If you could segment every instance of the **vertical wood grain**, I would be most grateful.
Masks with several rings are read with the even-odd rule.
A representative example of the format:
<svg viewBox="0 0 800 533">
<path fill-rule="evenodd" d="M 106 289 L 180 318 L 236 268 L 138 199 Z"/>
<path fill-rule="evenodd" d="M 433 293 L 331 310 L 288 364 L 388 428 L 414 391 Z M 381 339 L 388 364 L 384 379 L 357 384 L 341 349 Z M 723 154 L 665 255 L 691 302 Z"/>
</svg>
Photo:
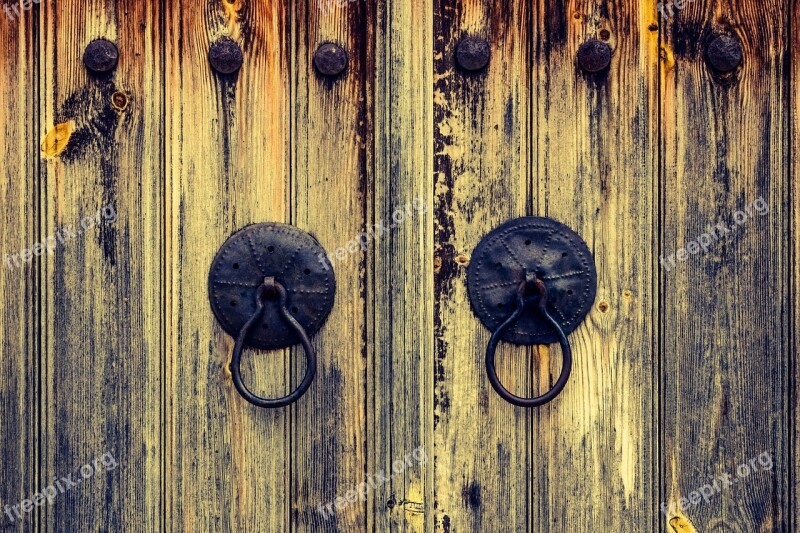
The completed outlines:
<svg viewBox="0 0 800 533">
<path fill-rule="evenodd" d="M 384 473 L 389 481 L 378 485 L 374 493 L 375 522 L 373 526 L 376 531 L 431 531 L 435 506 L 433 495 L 432 387 L 434 356 L 433 325 L 434 302 L 433 285 L 433 98 L 433 2 L 429 0 L 399 0 L 388 2 L 378 2 L 374 20 L 374 144 L 371 149 L 374 172 L 373 224 L 383 224 L 390 229 L 375 241 L 375 257 L 370 289 L 366 297 L 374 312 L 374 329 L 369 340 L 375 355 L 370 385 L 375 398 L 371 408 L 371 474 Z"/>
<path fill-rule="evenodd" d="M 61 234 L 66 240 L 43 258 L 42 285 L 47 294 L 42 303 L 44 418 L 40 439 L 44 456 L 41 480 L 43 486 L 70 475 L 80 484 L 57 496 L 53 505 L 42 508 L 47 530 L 78 531 L 123 530 L 134 524 L 150 529 L 163 528 L 162 482 L 163 367 L 163 169 L 162 28 L 158 4 L 126 0 L 100 3 L 65 0 L 46 4 L 41 10 L 40 71 L 42 106 L 39 121 L 41 138 L 57 124 L 73 124 L 64 151 L 44 162 L 42 208 L 39 214 L 43 237 Z M 101 37 L 115 42 L 121 54 L 115 73 L 98 77 L 88 73 L 81 59 L 88 42 Z M 68 238 L 66 228 L 72 227 L 77 235 Z M 95 225 L 83 220 L 94 216 Z"/>
<path fill-rule="evenodd" d="M 5 129 L 0 141 L 0 148 L 4 169 L 3 185 L 0 189 L 0 208 L 3 212 L 0 227 L 0 294 L 2 298 L 0 326 L 0 471 L 3 477 L 0 486 L 0 531 L 33 531 L 37 528 L 38 514 L 21 519 L 12 508 L 36 492 L 40 484 L 39 465 L 40 404 L 41 400 L 39 335 L 41 286 L 39 277 L 40 257 L 25 264 L 17 254 L 39 240 L 40 221 L 38 217 L 40 182 L 39 178 L 37 117 L 39 108 L 37 63 L 38 55 L 36 17 L 28 12 L 20 18 L 0 17 L 0 123 Z"/>
<path fill-rule="evenodd" d="M 292 86 L 291 119 L 292 128 L 291 223 L 315 235 L 331 258 L 336 280 L 335 304 L 323 329 L 314 336 L 313 343 L 318 353 L 318 372 L 311 389 L 286 414 L 291 413 L 291 480 L 290 485 L 291 525 L 293 531 L 364 531 L 368 521 L 367 491 L 356 492 L 357 486 L 367 478 L 367 450 L 376 443 L 367 439 L 367 329 L 369 321 L 366 310 L 368 258 L 361 246 L 352 246 L 367 226 L 367 200 L 374 182 L 368 173 L 366 148 L 371 139 L 370 120 L 367 110 L 367 5 L 363 2 L 347 3 L 310 0 L 292 3 Z M 349 55 L 345 72 L 335 77 L 322 76 L 313 65 L 313 55 L 322 43 L 336 43 Z M 303 351 L 299 347 L 292 350 L 293 381 L 298 383 L 305 371 Z"/>
<path fill-rule="evenodd" d="M 797 386 L 800 381 L 800 320 L 800 254 L 800 229 L 797 224 L 800 219 L 800 92 L 797 87 L 800 82 L 800 16 L 800 0 L 791 0 L 790 7 L 789 28 L 787 45 L 791 51 L 790 62 L 791 67 L 789 91 L 787 95 L 791 120 L 790 124 L 788 153 L 790 158 L 789 173 L 789 206 L 790 250 L 789 263 L 794 266 L 789 271 L 791 282 L 789 289 L 790 301 L 795 304 L 790 308 L 791 318 L 790 326 L 792 334 L 789 346 L 789 365 L 790 370 L 788 374 L 791 381 L 789 410 L 791 433 L 787 454 L 790 459 L 788 492 L 791 496 L 790 505 L 792 510 L 788 519 L 788 531 L 796 531 L 800 526 L 800 456 L 798 452 L 800 445 L 800 391 Z"/>
<path fill-rule="evenodd" d="M 218 0 L 199 2 L 169 2 L 167 16 L 166 98 L 170 104 L 167 117 L 167 174 L 169 231 L 166 248 L 169 293 L 167 335 L 168 371 L 167 500 L 172 531 L 222 531 L 289 530 L 291 445 L 287 409 L 261 409 L 248 404 L 234 388 L 228 367 L 234 340 L 222 330 L 211 313 L 206 287 L 210 264 L 219 246 L 235 231 L 253 222 L 290 222 L 290 84 L 289 13 L 281 3 Z M 281 397 L 293 390 L 286 351 L 246 350 L 242 363 L 243 379 L 255 393 L 265 397 Z M 211 44 L 224 36 L 237 42 L 244 52 L 244 63 L 238 74 L 220 75 L 212 69 L 206 57 Z"/>
<path fill-rule="evenodd" d="M 794 531 L 800 522 L 798 369 L 800 154 L 800 3 L 796 0 L 694 0 L 660 20 L 655 2 L 590 0 L 304 0 L 288 3 L 259 0 L 101 1 L 44 0 L 14 21 L 0 14 L 0 148 L 6 178 L 0 192 L 0 291 L 3 301 L 0 323 L 0 531 L 737 531 Z M 465 281 L 471 253 L 484 234 L 508 219 L 526 215 L 549 216 L 570 226 L 586 240 L 598 264 L 598 297 L 585 323 L 570 335 L 575 359 L 569 384 L 553 403 L 533 411 L 515 407 L 496 396 L 485 375 L 484 353 L 489 333 L 471 311 Z M 271 410 L 252 407 L 235 391 L 228 368 L 233 341 L 215 322 L 205 286 L 213 255 L 228 236 L 247 224 L 284 221 L 312 233 L 331 255 L 338 285 L 330 319 L 312 340 L 319 353 L 318 374 L 308 393 L 291 407 Z M 562 367 L 559 348 L 503 345 L 497 354 L 500 379 L 519 395 L 537 395 L 548 389 Z M 242 366 L 245 382 L 263 396 L 283 396 L 295 387 L 305 370 L 301 348 L 278 351 L 247 350 Z M 91 477 L 12 523 L 5 510 L 63 477 L 81 478 L 79 468 L 111 454 L 117 468 L 95 463 Z M 704 53 L 715 32 L 736 35 L 744 44 L 744 64 L 732 75 L 713 73 Z M 114 74 L 90 75 L 81 61 L 87 43 L 102 36 L 116 43 L 122 56 Z M 492 44 L 488 70 L 469 74 L 455 65 L 455 47 L 466 36 L 484 37 Z M 244 66 L 236 75 L 219 75 L 208 65 L 208 47 L 225 36 L 244 50 Z M 579 44 L 596 36 L 614 48 L 609 70 L 585 75 L 575 63 Z M 311 63 L 315 49 L 334 41 L 350 55 L 346 73 L 334 79 L 319 76 Z M 18 267 L 14 255 L 70 228 L 82 232 Z M 710 248 L 670 263 L 672 254 L 714 231 Z M 81 220 L 110 204 L 117 219 L 83 230 Z M 675 504 L 717 481 L 710 499 L 679 509 Z M 761 216 L 753 202 L 761 196 L 769 211 Z M 771 469 L 757 460 L 769 453 Z"/>
<path fill-rule="evenodd" d="M 665 27 L 661 86 L 663 225 L 660 252 L 666 257 L 706 234 L 713 237 L 711 247 L 660 271 L 662 294 L 662 371 L 664 500 L 675 502 L 729 474 L 734 483 L 720 482 L 711 499 L 689 506 L 663 526 L 678 531 L 677 523 L 684 519 L 698 531 L 786 531 L 789 517 L 788 468 L 789 421 L 788 416 L 789 369 L 788 291 L 789 215 L 787 199 L 789 190 L 788 97 L 797 90 L 789 85 L 789 1 L 774 0 L 757 2 L 708 1 L 690 4 Z M 717 32 L 735 36 L 743 42 L 743 66 L 727 76 L 713 73 L 705 61 L 706 47 Z M 769 212 L 762 216 L 752 204 L 762 197 Z M 761 454 L 767 454 L 748 475 L 742 475 Z M 708 224 L 726 229 L 709 230 Z"/>
<path fill-rule="evenodd" d="M 439 0 L 434 3 L 435 25 L 434 152 L 435 220 L 435 402 L 434 406 L 436 531 L 530 530 L 532 471 L 543 467 L 538 457 L 531 457 L 531 424 L 533 412 L 506 403 L 490 387 L 483 358 L 490 334 L 473 313 L 467 295 L 466 274 L 472 252 L 482 237 L 505 220 L 532 214 L 530 85 L 531 3 L 516 1 L 462 1 Z M 532 372 L 538 362 L 531 357 L 532 349 L 503 343 L 498 350 L 498 376 L 509 389 L 522 396 L 532 395 Z M 469 35 L 487 39 L 492 49 L 487 70 L 470 74 L 455 65 L 457 43 Z"/>
<path fill-rule="evenodd" d="M 594 255 L 598 273 L 598 289 L 594 307 L 583 324 L 570 336 L 574 362 L 569 384 L 557 400 L 534 413 L 532 433 L 532 460 L 535 476 L 531 506 L 533 530 L 581 531 L 591 529 L 615 531 L 652 531 L 657 525 L 657 437 L 658 426 L 657 393 L 656 308 L 659 297 L 654 268 L 657 225 L 658 38 L 656 9 L 647 2 L 584 1 L 561 3 L 538 1 L 534 9 L 535 28 L 533 89 L 535 129 L 532 158 L 537 192 L 534 212 L 559 220 L 581 235 Z M 576 63 L 579 45 L 592 38 L 607 42 L 613 50 L 611 65 L 604 71 L 588 75 Z M 541 390 L 555 376 L 561 356 L 558 347 L 539 350 L 538 385 Z"/>
</svg>

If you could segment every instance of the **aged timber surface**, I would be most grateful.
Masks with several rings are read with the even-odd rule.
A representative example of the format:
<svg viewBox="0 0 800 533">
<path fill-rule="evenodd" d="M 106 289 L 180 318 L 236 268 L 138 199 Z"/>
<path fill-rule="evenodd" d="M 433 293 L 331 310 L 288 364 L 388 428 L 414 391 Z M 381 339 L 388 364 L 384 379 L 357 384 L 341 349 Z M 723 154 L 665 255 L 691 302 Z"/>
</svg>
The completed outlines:
<svg viewBox="0 0 800 533">
<path fill-rule="evenodd" d="M 57 2 L 38 12 L 41 34 L 39 42 L 40 134 L 45 140 L 42 153 L 41 189 L 40 238 L 66 232 L 63 227 L 73 227 L 77 233 L 52 254 L 43 257 L 41 273 L 41 381 L 42 387 L 41 488 L 62 477 L 81 478 L 81 483 L 41 509 L 42 529 L 66 531 L 122 530 L 139 523 L 149 528 L 163 528 L 163 456 L 164 400 L 163 391 L 164 261 L 163 100 L 162 27 L 156 4 L 126 0 L 113 3 Z M 123 53 L 115 73 L 99 76 L 86 71 L 82 52 L 92 40 L 103 37 L 114 42 Z M 50 153 L 45 132 L 66 124 L 70 135 L 61 153 Z M 88 479 L 84 466 L 96 462 Z"/>
<path fill-rule="evenodd" d="M 530 213 L 532 192 L 530 148 L 532 138 L 530 116 L 530 4 L 526 2 L 460 2 L 441 0 L 434 5 L 435 62 L 434 117 L 435 270 L 436 324 L 434 431 L 435 455 L 434 506 L 437 531 L 479 531 L 499 527 L 512 532 L 530 529 L 532 480 L 531 473 L 542 466 L 531 454 L 532 411 L 514 408 L 499 398 L 488 384 L 483 359 L 489 333 L 473 314 L 467 296 L 465 279 L 471 252 L 485 233 L 504 221 Z M 532 348 L 503 345 L 498 350 L 498 374 L 502 382 L 518 395 L 533 395 Z M 455 47 L 466 36 L 482 37 L 492 43 L 490 61 L 486 71 L 468 72 L 455 65 Z"/>
<path fill-rule="evenodd" d="M 727 474 L 734 482 L 722 483 L 711 499 L 689 507 L 678 520 L 668 521 L 675 532 L 693 527 L 698 531 L 788 531 L 791 509 L 789 486 L 790 455 L 789 372 L 794 354 L 788 350 L 790 303 L 787 281 L 789 249 L 788 176 L 791 149 L 787 139 L 787 99 L 798 90 L 789 84 L 788 55 L 790 1 L 775 0 L 737 4 L 691 4 L 678 14 L 664 32 L 661 90 L 662 230 L 660 252 L 667 257 L 705 234 L 713 236 L 709 250 L 661 271 L 662 453 L 663 501 L 672 503 Z M 733 35 L 742 42 L 744 61 L 739 69 L 723 76 L 708 67 L 704 51 L 715 34 Z M 765 454 L 748 475 L 738 467 Z"/>
<path fill-rule="evenodd" d="M 2 475 L 0 486 L 0 504 L 14 506 L 35 492 L 40 483 L 40 453 L 39 436 L 42 432 L 40 416 L 41 381 L 39 341 L 41 286 L 40 282 L 41 256 L 24 261 L 19 253 L 39 241 L 40 192 L 37 120 L 39 105 L 37 80 L 38 34 L 31 16 L 15 22 L 0 24 L 0 92 L 0 123 L 6 128 L 0 140 L 0 148 L 4 169 L 4 181 L 0 191 L 0 207 L 3 211 L 0 226 L 0 253 L 4 254 L 0 267 L 0 294 L 4 298 L 0 307 L 0 338 L 2 349 L 0 356 L 0 471 Z M 21 520 L 12 510 L 9 518 L 4 508 L 0 520 L 0 531 L 34 531 L 38 525 L 38 516 Z"/>
<path fill-rule="evenodd" d="M 668 531 L 795 531 L 799 524 L 797 317 L 800 117 L 800 0 L 694 0 L 664 18 L 653 0 L 409 0 L 270 2 L 262 0 L 87 0 L 42 0 L 13 19 L 0 14 L 0 143 L 5 179 L 0 191 L 0 293 L 3 297 L 0 325 L 0 531 Z M 570 336 L 575 356 L 571 382 L 553 403 L 534 411 L 515 408 L 496 396 L 486 378 L 483 353 L 490 334 L 472 313 L 465 276 L 478 240 L 502 222 L 523 215 L 550 216 L 582 234 L 598 262 L 598 297 L 585 322 Z M 233 340 L 216 322 L 207 303 L 206 278 L 214 252 L 231 233 L 252 222 L 285 221 L 313 234 L 333 256 L 376 225 L 392 226 L 334 262 L 337 284 L 335 308 L 313 342 L 319 353 L 318 378 L 300 402 L 283 410 L 257 410 L 237 395 L 228 368 Z M 559 347 L 503 345 L 498 352 L 498 374 L 510 389 L 525 396 L 545 392 L 562 369 Z M 281 396 L 295 387 L 304 371 L 302 349 L 245 352 L 244 381 L 264 396 Z M 54 500 L 11 522 L 5 509 L 105 455 L 115 460 Z M 743 65 L 727 76 L 708 68 L 705 50 L 716 34 L 735 36 L 742 43 Z M 96 38 L 111 39 L 121 52 L 112 74 L 94 76 L 83 67 L 83 49 Z M 54 250 L 10 266 L 13 256 L 99 212 L 96 224 Z M 245 61 L 239 73 L 220 75 L 209 66 L 208 47 L 223 37 L 240 45 Z M 455 64 L 456 46 L 468 35 L 491 43 L 487 69 L 469 73 Z M 345 73 L 329 79 L 315 71 L 311 57 L 322 42 L 336 43 L 349 54 Z M 612 47 L 610 68 L 588 75 L 575 62 L 580 45 L 593 37 Z M 346 500 L 365 480 L 392 472 L 398 459 L 405 468 L 352 501 Z M 721 223 L 706 252 L 673 258 Z M 678 507 L 716 479 L 718 486 L 706 501 Z"/>
<path fill-rule="evenodd" d="M 273 524 L 277 530 L 288 528 L 290 517 L 290 411 L 258 409 L 244 401 L 234 388 L 228 368 L 233 341 L 216 322 L 209 307 L 206 286 L 208 268 L 217 249 L 231 233 L 252 222 L 290 221 L 290 109 L 288 70 L 291 63 L 290 14 L 283 8 L 260 4 L 196 1 L 169 2 L 166 17 L 166 90 L 169 106 L 166 125 L 167 241 L 168 281 L 167 374 L 166 501 L 170 531 L 252 531 L 261 524 Z M 266 397 L 280 397 L 290 392 L 288 351 L 247 350 L 242 361 L 243 379 L 254 392 Z M 245 62 L 240 72 L 218 75 L 206 60 L 209 46 L 224 36 L 234 40 L 244 51 Z"/>
</svg>

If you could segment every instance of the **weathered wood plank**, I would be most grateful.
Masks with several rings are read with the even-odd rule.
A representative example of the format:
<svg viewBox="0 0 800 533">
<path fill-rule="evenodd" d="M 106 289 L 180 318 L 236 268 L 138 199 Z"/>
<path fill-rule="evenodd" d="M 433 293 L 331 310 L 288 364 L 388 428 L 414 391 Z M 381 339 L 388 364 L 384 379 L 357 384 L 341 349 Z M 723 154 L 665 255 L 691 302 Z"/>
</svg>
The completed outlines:
<svg viewBox="0 0 800 533">
<path fill-rule="evenodd" d="M 43 257 L 42 286 L 48 290 L 41 304 L 43 360 L 42 484 L 70 476 L 80 483 L 57 496 L 52 506 L 43 506 L 44 528 L 65 531 L 124 530 L 136 524 L 149 529 L 163 528 L 163 341 L 164 227 L 162 55 L 163 35 L 159 5 L 129 0 L 90 3 L 68 0 L 50 3 L 39 12 L 42 27 L 40 72 L 42 104 L 39 120 L 44 141 L 42 156 L 48 155 L 42 177 L 41 237 L 53 237 L 55 251 Z M 85 46 L 100 37 L 114 41 L 121 54 L 115 73 L 99 77 L 89 74 L 82 61 Z M 58 124 L 69 124 L 56 131 L 72 133 L 53 145 L 45 133 Z"/>
<path fill-rule="evenodd" d="M 0 469 L 3 477 L 0 486 L 0 531 L 34 531 L 38 526 L 38 512 L 25 516 L 20 503 L 39 490 L 41 480 L 39 466 L 40 451 L 38 437 L 40 430 L 40 358 L 39 343 L 40 317 L 38 305 L 41 295 L 39 275 L 42 260 L 38 257 L 24 261 L 20 254 L 39 240 L 38 212 L 40 187 L 38 157 L 38 73 L 36 69 L 38 52 L 35 18 L 29 12 L 20 16 L 0 17 L 0 121 L 4 128 L 0 148 L 4 169 L 3 184 L 0 188 L 0 205 L 3 215 L 0 225 L 0 253 L 4 256 L 0 268 L 0 292 L 3 296 L 0 321 Z"/>
<path fill-rule="evenodd" d="M 531 517 L 531 472 L 543 466 L 539 458 L 531 458 L 531 425 L 533 412 L 507 404 L 492 390 L 486 375 L 484 356 L 490 334 L 473 314 L 467 294 L 466 274 L 471 254 L 483 236 L 504 221 L 531 213 L 531 142 L 530 89 L 531 3 L 519 1 L 467 1 L 439 0 L 434 3 L 435 66 L 434 107 L 435 151 L 434 155 L 435 211 L 435 333 L 436 337 L 434 430 L 435 434 L 435 494 L 436 530 L 441 531 L 528 531 Z M 502 382 L 518 395 L 531 395 L 534 364 L 530 348 L 503 343 L 498 350 L 497 371 Z M 492 45 L 488 70 L 469 74 L 455 65 L 455 53 L 458 43 L 466 36 L 482 37 Z"/>
<path fill-rule="evenodd" d="M 167 507 L 172 510 L 170 528 L 175 531 L 225 531 L 288 530 L 290 507 L 290 440 L 289 411 L 260 409 L 247 403 L 234 388 L 228 367 L 234 340 L 222 330 L 211 313 L 206 287 L 208 272 L 217 249 L 231 233 L 253 222 L 290 221 L 290 62 L 289 15 L 283 4 L 266 2 L 193 2 L 169 2 L 167 16 L 167 137 L 168 237 L 167 242 L 169 302 L 168 345 L 168 412 Z M 246 350 L 242 364 L 243 379 L 254 392 L 267 398 L 286 395 L 296 384 L 289 379 L 289 360 L 285 351 Z M 244 64 L 238 74 L 220 75 L 213 71 L 206 57 L 211 44 L 224 36 L 238 42 L 244 53 Z"/>
<path fill-rule="evenodd" d="M 582 236 L 593 252 L 599 276 L 596 303 L 583 325 L 570 336 L 574 360 L 571 380 L 557 401 L 535 413 L 532 428 L 534 481 L 532 504 L 532 531 L 588 531 L 651 531 L 656 528 L 658 489 L 650 480 L 657 479 L 657 358 L 653 339 L 657 330 L 654 306 L 658 300 L 653 245 L 656 239 L 658 124 L 658 39 L 656 7 L 647 2 L 597 2 L 588 0 L 562 4 L 540 1 L 534 7 L 535 26 L 533 99 L 536 128 L 532 152 L 536 188 L 534 211 L 565 223 Z M 585 73 L 577 64 L 578 48 L 591 38 L 607 42 L 613 50 L 610 67 L 594 74 Z M 550 364 L 561 359 L 559 348 L 539 350 L 539 390 L 558 375 Z"/>
<path fill-rule="evenodd" d="M 335 304 L 328 321 L 312 340 L 318 352 L 318 374 L 309 392 L 291 407 L 292 464 L 290 501 L 292 531 L 364 531 L 368 524 L 368 503 L 356 489 L 367 477 L 367 451 L 373 441 L 367 440 L 367 334 L 366 281 L 368 258 L 356 238 L 366 230 L 369 189 L 374 181 L 368 176 L 366 147 L 371 136 L 366 89 L 367 69 L 367 7 L 363 2 L 350 3 L 313 1 L 292 3 L 292 93 L 291 114 L 286 117 L 292 123 L 291 222 L 316 236 L 331 258 L 336 280 Z M 317 72 L 312 61 L 319 45 L 335 42 L 349 55 L 345 72 L 337 76 L 325 76 Z M 303 350 L 292 349 L 293 383 L 301 381 L 305 368 Z"/>
<path fill-rule="evenodd" d="M 373 396 L 371 404 L 370 475 L 382 473 L 391 480 L 379 484 L 374 492 L 374 531 L 431 531 L 434 517 L 433 478 L 433 396 L 434 328 L 432 187 L 433 165 L 433 2 L 429 0 L 398 0 L 389 2 L 377 2 L 373 23 L 374 47 L 370 72 L 374 78 L 374 143 L 371 148 L 374 190 L 372 224 L 390 228 L 375 239 L 374 247 L 374 269 L 366 298 L 374 312 L 374 328 L 368 341 L 374 354 L 370 387 Z"/>
<path fill-rule="evenodd" d="M 789 86 L 788 52 L 789 0 L 767 0 L 758 2 L 699 2 L 686 5 L 665 28 L 663 73 L 661 83 L 663 231 L 659 250 L 668 266 L 660 270 L 662 293 L 662 378 L 664 500 L 679 504 L 669 531 L 689 531 L 687 522 L 698 531 L 786 531 L 789 514 L 788 471 L 789 466 L 788 377 L 788 272 L 789 234 L 787 204 L 789 166 L 787 99 L 797 89 Z M 705 59 L 708 44 L 716 34 L 733 35 L 743 43 L 743 66 L 729 75 L 713 74 Z M 709 497 L 694 502 L 703 486 Z"/>
<path fill-rule="evenodd" d="M 788 531 L 800 530 L 800 455 L 798 451 L 800 444 L 800 396 L 798 388 L 800 381 L 800 300 L 800 230 L 798 223 L 800 219 L 800 97 L 798 97 L 798 87 L 800 83 L 800 32 L 796 31 L 800 26 L 800 0 L 793 0 L 790 4 L 790 27 L 795 30 L 790 33 L 787 45 L 791 53 L 790 61 L 791 67 L 788 96 L 790 104 L 789 111 L 791 120 L 790 124 L 788 153 L 790 158 L 789 175 L 789 198 L 792 202 L 789 207 L 790 247 L 789 263 L 792 267 L 789 273 L 793 281 L 789 287 L 790 300 L 795 304 L 791 309 L 793 320 L 790 324 L 791 332 L 789 351 L 790 368 L 795 371 L 789 376 L 792 381 L 788 392 L 790 396 L 789 413 L 794 413 L 794 419 L 788 422 L 793 425 L 793 432 L 790 436 L 791 442 L 788 448 L 788 455 L 791 461 L 789 479 L 794 482 L 787 487 L 788 492 L 793 498 L 790 502 L 792 512 L 788 518 Z"/>
</svg>

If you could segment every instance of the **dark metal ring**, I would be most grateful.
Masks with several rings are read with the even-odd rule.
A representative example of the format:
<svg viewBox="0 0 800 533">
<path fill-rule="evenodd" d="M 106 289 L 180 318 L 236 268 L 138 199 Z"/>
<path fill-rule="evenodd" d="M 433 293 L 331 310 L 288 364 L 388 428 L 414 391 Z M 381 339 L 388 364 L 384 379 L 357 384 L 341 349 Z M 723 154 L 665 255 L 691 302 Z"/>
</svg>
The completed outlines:
<svg viewBox="0 0 800 533">
<path fill-rule="evenodd" d="M 521 282 L 517 291 L 517 306 L 513 313 L 492 333 L 486 352 L 486 363 L 488 378 L 495 391 L 504 399 L 512 404 L 524 407 L 535 407 L 543 405 L 553 400 L 564 388 L 571 372 L 572 360 L 571 348 L 566 336 L 558 322 L 549 314 L 546 308 L 547 298 L 547 290 L 542 280 L 536 278 L 535 274 L 527 273 L 525 281 Z M 533 398 L 523 398 L 508 391 L 500 382 L 497 376 L 495 365 L 495 354 L 497 346 L 505 332 L 514 325 L 524 311 L 527 299 L 531 294 L 534 287 L 539 300 L 536 309 L 541 316 L 552 328 L 556 332 L 563 355 L 563 362 L 561 374 L 552 389 L 540 396 Z"/>
<path fill-rule="evenodd" d="M 238 334 L 233 351 L 230 368 L 234 384 L 237 390 L 248 402 L 259 407 L 272 408 L 284 407 L 298 400 L 309 388 L 314 378 L 316 371 L 316 353 L 304 328 L 290 313 L 286 306 L 287 294 L 285 288 L 272 277 L 267 277 L 259 289 L 257 297 L 257 309 L 253 316 L 247 321 Z M 270 399 L 262 398 L 252 393 L 243 382 L 240 369 L 242 352 L 244 348 L 247 336 L 252 326 L 259 321 L 264 310 L 264 300 L 277 297 L 279 298 L 279 308 L 281 316 L 297 334 L 305 351 L 307 364 L 305 376 L 298 388 L 286 396 L 276 399 Z"/>
</svg>

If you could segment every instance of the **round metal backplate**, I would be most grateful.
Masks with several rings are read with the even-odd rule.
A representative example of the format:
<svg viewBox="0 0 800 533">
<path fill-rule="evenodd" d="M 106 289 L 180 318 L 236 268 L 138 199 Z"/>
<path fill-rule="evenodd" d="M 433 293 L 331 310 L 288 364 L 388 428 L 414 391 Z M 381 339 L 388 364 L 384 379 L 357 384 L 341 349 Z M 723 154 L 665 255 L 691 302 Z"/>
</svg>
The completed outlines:
<svg viewBox="0 0 800 533">
<path fill-rule="evenodd" d="M 334 301 L 335 281 L 332 266 L 323 248 L 313 236 L 292 226 L 279 223 L 261 223 L 246 227 L 232 235 L 220 248 L 211 266 L 208 283 L 209 296 L 212 310 L 225 331 L 236 337 L 247 321 L 255 314 L 258 290 L 266 277 L 272 277 L 286 289 L 288 309 L 310 336 L 320 329 L 331 310 Z M 246 340 L 248 346 L 266 349 L 276 349 L 294 345 L 301 342 L 280 314 L 278 298 L 265 300 L 265 308 L 259 324 L 254 325 Z"/>
<path fill-rule="evenodd" d="M 468 288 L 472 308 L 483 324 L 493 331 L 508 318 L 515 309 L 517 289 L 525 279 L 525 272 L 534 272 L 538 278 L 543 280 L 548 290 L 547 309 L 560 324 L 566 335 L 575 330 L 590 310 L 596 295 L 597 274 L 593 258 L 585 242 L 567 226 L 548 218 L 536 217 L 522 217 L 505 223 L 492 231 L 481 240 L 473 253 L 468 270 Z M 510 330 L 503 336 L 503 340 L 517 344 L 547 344 L 557 342 L 558 336 L 535 312 L 529 303 L 529 307 Z"/>
</svg>

